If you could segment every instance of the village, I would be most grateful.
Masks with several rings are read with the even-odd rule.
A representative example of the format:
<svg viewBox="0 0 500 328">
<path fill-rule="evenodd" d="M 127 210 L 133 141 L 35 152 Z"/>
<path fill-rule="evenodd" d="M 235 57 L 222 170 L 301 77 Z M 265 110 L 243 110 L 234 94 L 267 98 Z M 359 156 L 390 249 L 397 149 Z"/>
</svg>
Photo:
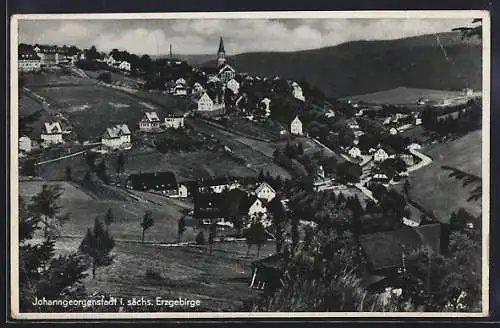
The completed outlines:
<svg viewBox="0 0 500 328">
<path fill-rule="evenodd" d="M 372 101 L 377 95 L 363 95 L 333 100 L 327 98 L 306 82 L 277 76 L 267 77 L 248 72 L 239 72 L 228 56 L 222 35 L 213 62 L 201 67 L 193 67 L 172 55 L 154 62 L 163 69 L 155 73 L 152 59 L 147 56 L 140 57 L 115 49 L 109 53 L 100 53 L 95 48 L 81 50 L 76 47 L 21 44 L 18 50 L 18 70 L 21 78 L 27 77 L 20 88 L 21 106 L 30 101 L 47 113 L 40 117 L 30 113 L 20 118 L 28 122 L 21 126 L 18 146 L 20 181 L 75 181 L 78 173 L 82 178 L 80 185 L 94 185 L 134 199 L 163 198 L 183 208 L 171 229 L 178 235 L 176 242 L 156 240 L 155 244 L 201 245 L 222 243 L 243 242 L 267 249 L 260 258 L 252 259 L 246 282 L 247 287 L 266 293 L 282 287 L 284 283 L 279 267 L 284 255 L 265 246 L 283 240 L 279 248 L 296 243 L 297 230 L 306 235 L 310 228 L 321 228 L 323 224 L 313 206 L 307 213 L 307 200 L 325 196 L 360 218 L 363 223 L 356 233 L 369 267 L 363 281 L 369 290 L 401 293 L 401 288 L 390 279 L 402 264 L 401 247 L 412 252 L 426 245 L 439 253 L 443 245 L 443 225 L 450 221 L 410 195 L 415 174 L 432 164 L 434 159 L 424 150 L 454 139 L 437 131 L 436 126 L 457 129 L 452 122 L 459 121 L 477 123 L 474 105 L 480 103 L 480 91 L 470 89 L 392 101 Z M 71 93 L 66 101 L 59 101 L 66 91 L 83 80 L 98 92 L 85 103 L 71 104 Z M 99 114 L 98 119 L 85 112 L 102 93 L 107 95 L 111 114 Z M 299 221 L 278 231 L 277 215 L 294 217 Z M 413 92 L 411 87 L 386 91 L 400 95 Z M 195 229 L 191 240 L 183 234 L 186 226 Z M 124 97 L 136 100 L 139 106 L 127 104 Z M 50 91 L 51 79 L 55 79 L 54 87 L 63 91 Z M 477 229 L 471 220 L 467 227 Z"/>
</svg>

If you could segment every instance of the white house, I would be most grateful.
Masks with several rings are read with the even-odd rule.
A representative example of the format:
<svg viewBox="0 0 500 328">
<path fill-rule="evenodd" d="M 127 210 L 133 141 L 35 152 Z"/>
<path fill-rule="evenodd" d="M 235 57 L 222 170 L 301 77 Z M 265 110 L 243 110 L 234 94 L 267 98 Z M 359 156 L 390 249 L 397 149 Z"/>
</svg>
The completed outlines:
<svg viewBox="0 0 500 328">
<path fill-rule="evenodd" d="M 145 114 L 139 123 L 140 130 L 143 131 L 151 131 L 160 127 L 160 120 L 156 112 L 145 112 Z"/>
<path fill-rule="evenodd" d="M 107 128 L 101 139 L 102 145 L 114 149 L 125 148 L 130 147 L 131 143 L 131 136 L 129 128 L 126 124 L 118 124 Z"/>
<path fill-rule="evenodd" d="M 186 81 L 185 79 L 181 77 L 182 78 L 177 79 L 175 82 L 176 85 L 186 85 Z"/>
<path fill-rule="evenodd" d="M 203 86 L 198 82 L 196 82 L 194 83 L 192 88 L 193 92 L 198 93 L 202 93 L 204 90 Z"/>
<path fill-rule="evenodd" d="M 109 66 L 114 66 L 119 62 L 111 55 L 105 58 L 105 63 Z"/>
<path fill-rule="evenodd" d="M 302 123 L 298 116 L 296 116 L 292 121 L 290 125 L 290 128 L 291 134 L 296 135 L 303 135 Z"/>
<path fill-rule="evenodd" d="M 335 117 L 335 113 L 334 111 L 330 109 L 326 114 L 325 112 L 325 116 L 328 118 L 332 118 Z"/>
<path fill-rule="evenodd" d="M 264 111 L 266 112 L 265 116 L 268 117 L 269 117 L 271 113 L 270 109 L 270 105 L 271 101 L 269 98 L 265 97 L 260 102 L 260 103 L 263 107 Z"/>
<path fill-rule="evenodd" d="M 32 142 L 30 138 L 26 136 L 21 136 L 18 141 L 18 145 L 19 151 L 25 152 L 27 153 L 31 152 L 32 148 Z"/>
<path fill-rule="evenodd" d="M 177 96 L 186 96 L 187 94 L 187 89 L 185 85 L 183 84 L 177 84 L 174 88 L 173 94 Z"/>
<path fill-rule="evenodd" d="M 347 122 L 349 128 L 354 130 L 356 129 L 360 129 L 359 124 L 356 119 L 351 119 L 353 120 L 349 120 L 348 123 Z"/>
<path fill-rule="evenodd" d="M 249 208 L 248 211 L 248 216 L 250 217 L 261 216 L 262 219 L 265 219 L 267 216 L 267 209 L 264 205 L 263 201 L 260 199 L 256 198 L 255 200 Z"/>
<path fill-rule="evenodd" d="M 121 70 L 129 72 L 131 71 L 131 63 L 127 61 L 123 61 L 119 64 L 118 68 Z"/>
<path fill-rule="evenodd" d="M 170 114 L 165 117 L 165 119 L 164 124 L 166 128 L 175 128 L 175 129 L 184 127 L 184 116 L 181 114 Z"/>
<path fill-rule="evenodd" d="M 265 200 L 269 202 L 270 201 L 276 196 L 276 191 L 266 182 L 262 182 L 259 186 L 255 191 L 256 196 L 260 199 Z"/>
<path fill-rule="evenodd" d="M 18 57 L 18 71 L 22 72 L 39 71 L 41 67 L 41 59 L 39 56 L 36 52 L 19 52 Z"/>
<path fill-rule="evenodd" d="M 416 118 L 415 121 L 415 125 L 417 126 L 422 124 L 422 119 L 420 118 Z"/>
<path fill-rule="evenodd" d="M 389 131 L 390 135 L 394 135 L 398 134 L 398 130 L 396 128 L 392 127 Z"/>
<path fill-rule="evenodd" d="M 380 148 L 374 153 L 373 158 L 373 160 L 376 162 L 382 162 L 387 159 L 389 158 L 389 156 L 387 152 L 382 148 Z"/>
<path fill-rule="evenodd" d="M 200 98 L 198 101 L 198 105 L 197 110 L 200 111 L 210 111 L 214 110 L 214 102 L 206 92 L 200 97 Z"/>
<path fill-rule="evenodd" d="M 178 189 L 178 196 L 181 198 L 187 198 L 188 196 L 188 190 L 186 185 L 184 184 L 179 184 Z"/>
<path fill-rule="evenodd" d="M 301 101 L 305 101 L 305 97 L 304 97 L 302 89 L 298 83 L 297 82 L 293 82 L 291 86 L 292 86 L 292 93 L 295 98 L 301 100 Z"/>
<path fill-rule="evenodd" d="M 224 82 L 230 81 L 230 80 L 235 78 L 236 72 L 234 68 L 227 64 L 224 64 L 219 70 L 218 75 L 221 81 Z"/>
<path fill-rule="evenodd" d="M 41 138 L 43 143 L 46 144 L 53 144 L 64 143 L 63 138 L 62 139 L 63 132 L 61 126 L 59 122 L 48 122 L 44 123 L 44 128 L 41 134 Z"/>
<path fill-rule="evenodd" d="M 351 158 L 356 158 L 361 156 L 361 150 L 357 147 L 351 147 L 348 151 L 349 156 L 353 157 Z"/>
<path fill-rule="evenodd" d="M 240 84 L 233 78 L 227 82 L 226 87 L 230 90 L 235 94 L 238 94 L 239 92 Z"/>
</svg>

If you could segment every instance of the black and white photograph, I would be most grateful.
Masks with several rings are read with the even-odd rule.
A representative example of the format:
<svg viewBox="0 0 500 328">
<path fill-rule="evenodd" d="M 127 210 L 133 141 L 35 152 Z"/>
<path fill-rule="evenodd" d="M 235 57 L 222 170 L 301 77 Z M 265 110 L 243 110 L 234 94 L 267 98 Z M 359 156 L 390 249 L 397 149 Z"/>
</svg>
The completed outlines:
<svg viewBox="0 0 500 328">
<path fill-rule="evenodd" d="M 450 11 L 267 12 L 15 15 L 11 22 L 11 176 L 11 313 L 14 319 L 26 319 L 350 317 L 486 317 L 489 311 L 489 177 L 490 18 L 487 11 Z"/>
</svg>

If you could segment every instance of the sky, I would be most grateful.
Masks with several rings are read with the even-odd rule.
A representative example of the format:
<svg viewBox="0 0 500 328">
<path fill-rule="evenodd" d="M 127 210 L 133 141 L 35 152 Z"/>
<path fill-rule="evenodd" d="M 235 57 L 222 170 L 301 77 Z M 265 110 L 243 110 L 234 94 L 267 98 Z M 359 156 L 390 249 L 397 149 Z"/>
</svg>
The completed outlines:
<svg viewBox="0 0 500 328">
<path fill-rule="evenodd" d="M 81 48 L 86 48 L 95 45 L 99 51 L 108 51 L 114 48 L 131 52 L 139 55 L 146 54 L 152 55 L 167 54 L 171 43 L 174 54 L 216 54 L 220 35 L 224 38 L 226 55 L 248 52 L 267 51 L 293 51 L 320 48 L 356 40 L 371 40 L 394 39 L 440 32 L 447 32 L 455 27 L 471 25 L 471 19 L 440 18 L 428 19 L 413 18 L 409 19 L 383 19 L 361 18 L 353 19 L 337 18 L 329 19 L 160 19 L 94 20 L 19 20 L 19 42 L 64 45 L 75 45 Z"/>
</svg>

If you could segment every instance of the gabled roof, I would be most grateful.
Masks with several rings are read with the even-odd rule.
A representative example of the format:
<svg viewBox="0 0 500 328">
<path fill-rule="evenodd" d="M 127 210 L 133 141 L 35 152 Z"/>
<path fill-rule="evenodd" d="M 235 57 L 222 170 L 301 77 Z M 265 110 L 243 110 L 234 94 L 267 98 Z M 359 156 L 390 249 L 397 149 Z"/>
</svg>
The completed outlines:
<svg viewBox="0 0 500 328">
<path fill-rule="evenodd" d="M 158 122 L 160 121 L 158 116 L 156 112 L 145 112 L 145 118 L 150 122 Z"/>
<path fill-rule="evenodd" d="M 159 190 L 172 189 L 177 188 L 177 183 L 176 178 L 174 173 L 166 171 L 164 172 L 152 172 L 135 174 L 131 174 L 128 179 L 130 183 L 134 189 L 143 190 Z"/>
<path fill-rule="evenodd" d="M 371 234 L 360 235 L 359 238 L 360 243 L 368 259 L 374 270 L 388 269 L 397 267 L 402 265 L 403 255 L 407 256 L 412 252 L 424 246 L 431 248 L 435 252 L 440 253 L 440 242 L 441 228 L 440 224 L 432 224 L 412 228 L 406 227 L 400 230 L 382 232 Z"/>
<path fill-rule="evenodd" d="M 45 129 L 44 132 L 47 134 L 58 134 L 62 133 L 62 129 L 60 123 L 58 122 L 47 122 L 43 124 Z"/>
<path fill-rule="evenodd" d="M 300 119 L 299 118 L 298 114 L 296 117 L 295 115 L 295 117 L 291 122 L 291 123 L 298 122 L 302 123 Z"/>
<path fill-rule="evenodd" d="M 198 99 L 198 103 L 199 102 L 203 99 L 206 99 L 204 100 L 208 99 L 212 102 L 214 102 L 212 98 L 205 92 L 204 92 L 202 96 Z"/>
<path fill-rule="evenodd" d="M 104 137 L 107 138 L 118 138 L 123 135 L 130 135 L 130 131 L 127 125 L 125 124 L 118 124 L 107 128 Z"/>
<path fill-rule="evenodd" d="M 235 72 L 235 69 L 233 68 L 228 64 L 224 64 L 219 70 L 219 74 L 225 71 L 229 70 L 233 72 Z"/>
<path fill-rule="evenodd" d="M 264 188 L 269 188 L 272 192 L 276 193 L 276 191 L 266 182 L 262 182 L 256 190 L 255 193 L 257 194 L 261 192 Z"/>
</svg>

